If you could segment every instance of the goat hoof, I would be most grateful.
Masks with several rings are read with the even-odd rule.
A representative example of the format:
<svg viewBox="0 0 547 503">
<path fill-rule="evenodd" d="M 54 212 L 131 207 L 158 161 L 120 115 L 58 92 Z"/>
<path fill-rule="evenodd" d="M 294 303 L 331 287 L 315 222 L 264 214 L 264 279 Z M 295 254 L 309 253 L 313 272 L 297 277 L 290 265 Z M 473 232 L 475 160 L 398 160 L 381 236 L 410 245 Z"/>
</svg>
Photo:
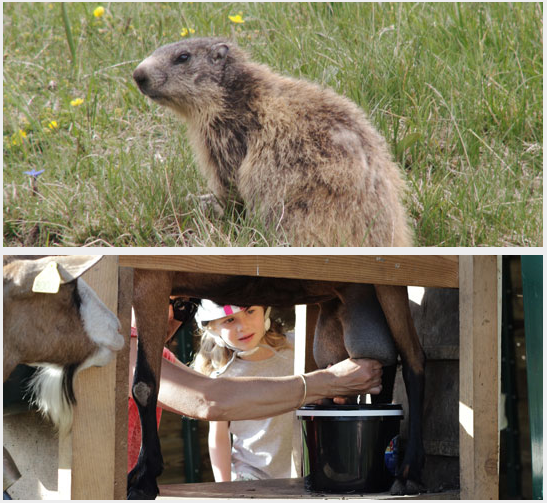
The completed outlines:
<svg viewBox="0 0 547 503">
<path fill-rule="evenodd" d="M 422 493 L 426 492 L 425 487 L 421 484 L 415 481 L 409 479 L 405 480 L 397 478 L 392 485 L 390 490 L 390 494 L 396 496 L 409 495 L 413 495 Z"/>
<path fill-rule="evenodd" d="M 411 495 L 418 494 L 426 492 L 426 490 L 424 486 L 418 482 L 408 479 L 406 482 L 405 486 L 407 495 Z"/>
<path fill-rule="evenodd" d="M 130 488 L 128 489 L 127 498 L 129 500 L 152 500 L 156 498 L 157 494 L 158 493 L 154 494 L 146 493 L 145 491 L 135 488 Z"/>
<path fill-rule="evenodd" d="M 136 481 L 132 478 L 130 473 L 128 477 L 127 500 L 152 500 L 156 498 L 159 493 L 159 489 L 154 479 L 153 483 L 148 483 L 143 479 L 137 479 Z"/>
<path fill-rule="evenodd" d="M 396 479 L 392 485 L 390 490 L 390 494 L 393 495 L 403 495 L 405 494 L 404 489 L 405 485 L 404 481 L 400 480 L 401 479 Z"/>
</svg>

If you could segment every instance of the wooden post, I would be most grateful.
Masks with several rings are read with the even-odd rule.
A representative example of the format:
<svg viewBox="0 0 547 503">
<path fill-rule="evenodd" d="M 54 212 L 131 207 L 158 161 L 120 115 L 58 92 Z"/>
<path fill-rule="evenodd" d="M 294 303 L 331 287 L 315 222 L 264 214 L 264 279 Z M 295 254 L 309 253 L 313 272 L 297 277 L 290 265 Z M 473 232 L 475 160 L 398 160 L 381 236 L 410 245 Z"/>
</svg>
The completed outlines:
<svg viewBox="0 0 547 503">
<path fill-rule="evenodd" d="M 116 441 L 115 449 L 114 499 L 127 499 L 128 443 L 128 402 L 129 376 L 128 372 L 129 364 L 129 346 L 131 327 L 131 314 L 133 295 L 133 268 L 120 267 L 118 278 L 118 303 L 117 312 L 121 327 L 121 332 L 124 336 L 125 346 L 116 356 L 116 394 L 115 403 L 116 411 L 115 434 Z"/>
<path fill-rule="evenodd" d="M 313 341 L 317 319 L 319 314 L 319 307 L 316 303 L 309 305 L 301 305 L 295 306 L 296 317 L 295 326 L 295 360 L 294 373 L 298 374 L 315 371 L 318 368 L 313 357 Z"/>
<path fill-rule="evenodd" d="M 60 442 L 60 463 L 59 486 L 61 498 L 70 495 L 70 499 L 104 499 L 125 498 L 125 486 L 126 468 L 116 463 L 116 455 L 127 457 L 127 364 L 116 365 L 117 356 L 112 362 L 101 368 L 94 367 L 84 370 L 76 377 L 75 392 L 77 399 L 71 437 Z M 118 312 L 118 256 L 106 256 L 82 277 L 112 312 Z M 117 392 L 115 384 L 125 382 L 125 389 Z M 125 434 L 121 433 L 125 413 Z M 122 300 L 123 309 L 127 313 L 127 304 Z M 127 343 L 122 352 L 128 348 Z M 119 480 L 123 474 L 123 481 Z"/>
<path fill-rule="evenodd" d="M 301 374 L 305 373 L 306 336 L 306 319 L 307 305 L 297 305 L 295 308 L 295 321 L 294 368 L 294 374 Z M 291 463 L 291 477 L 296 478 L 302 476 L 301 471 L 301 427 L 300 422 L 294 414 L 293 423 L 292 450 Z"/>
<path fill-rule="evenodd" d="M 499 447 L 498 410 L 500 390 L 500 372 L 501 290 L 501 258 L 494 256 L 460 256 L 460 400 L 459 409 L 460 431 L 460 499 L 499 499 Z"/>
</svg>

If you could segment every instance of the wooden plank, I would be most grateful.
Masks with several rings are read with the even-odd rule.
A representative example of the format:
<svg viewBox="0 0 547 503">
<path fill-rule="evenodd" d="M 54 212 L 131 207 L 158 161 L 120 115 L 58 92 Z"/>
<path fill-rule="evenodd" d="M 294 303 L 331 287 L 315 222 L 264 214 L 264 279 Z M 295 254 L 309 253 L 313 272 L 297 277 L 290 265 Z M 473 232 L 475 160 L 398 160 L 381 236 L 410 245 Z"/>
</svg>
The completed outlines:
<svg viewBox="0 0 547 503">
<path fill-rule="evenodd" d="M 116 363 L 115 359 L 104 367 L 99 368 L 95 367 L 84 370 L 78 376 L 75 383 L 75 393 L 78 401 L 74 413 L 74 420 L 72 432 L 71 499 L 114 499 L 115 475 L 116 411 Z M 118 256 L 106 256 L 82 277 L 113 312 L 117 312 L 118 302 Z M 124 405 L 127 410 L 127 391 Z"/>
<path fill-rule="evenodd" d="M 139 268 L 256 276 L 370 283 L 446 287 L 458 287 L 458 256 L 418 255 L 407 256 L 393 255 L 232 255 L 227 256 L 219 255 L 120 255 L 120 265 Z"/>
<path fill-rule="evenodd" d="M 500 388 L 500 368 L 501 292 L 501 258 L 494 256 L 461 256 L 460 261 L 460 470 L 461 499 L 499 499 L 499 452 L 498 407 Z"/>
<path fill-rule="evenodd" d="M 477 302 L 482 311 L 475 321 L 478 325 L 476 338 L 479 342 L 474 360 L 475 401 L 474 406 L 475 413 L 476 449 L 479 454 L 475 456 L 476 469 L 475 480 L 475 499 L 499 499 L 499 463 L 500 441 L 498 424 L 501 388 L 501 277 L 502 271 L 501 256 L 475 256 L 478 272 L 477 291 L 474 297 L 476 310 Z"/>
<path fill-rule="evenodd" d="M 234 499 L 239 498 L 244 499 L 249 498 L 286 499 L 315 498 L 324 500 L 325 498 L 342 499 L 389 499 L 400 499 L 396 496 L 392 496 L 388 493 L 366 494 L 340 494 L 310 493 L 305 490 L 303 478 L 293 478 L 291 479 L 271 479 L 255 481 L 222 482 L 214 483 L 201 483 L 160 485 L 160 499 L 177 498 L 187 498 L 196 499 L 209 498 Z M 413 496 L 402 496 L 399 498 L 410 499 L 458 499 L 460 494 L 456 491 L 447 491 L 440 493 L 432 493 Z"/>
<path fill-rule="evenodd" d="M 473 491 L 474 481 L 474 456 L 473 405 L 473 340 L 473 288 L 473 256 L 460 256 L 460 266 L 459 277 L 460 281 L 459 294 L 460 321 L 459 390 L 460 395 L 459 408 L 460 477 L 460 486 L 461 494 L 469 498 Z"/>
</svg>

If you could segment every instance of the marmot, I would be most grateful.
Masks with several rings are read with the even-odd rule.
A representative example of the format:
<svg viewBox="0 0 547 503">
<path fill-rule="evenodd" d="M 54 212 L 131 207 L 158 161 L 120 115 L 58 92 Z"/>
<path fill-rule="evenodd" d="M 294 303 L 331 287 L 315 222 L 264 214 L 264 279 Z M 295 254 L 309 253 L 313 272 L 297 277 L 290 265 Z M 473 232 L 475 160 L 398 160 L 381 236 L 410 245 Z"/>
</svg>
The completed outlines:
<svg viewBox="0 0 547 503">
<path fill-rule="evenodd" d="M 348 99 L 308 81 L 279 76 L 266 66 L 251 61 L 243 50 L 233 43 L 221 38 L 195 38 L 162 46 L 137 66 L 133 76 L 141 92 L 156 102 L 172 109 L 183 117 L 200 168 L 215 196 L 222 202 L 234 197 L 285 235 L 292 246 L 412 246 L 411 233 L 401 201 L 404 187 L 399 169 L 391 159 L 386 142 L 370 123 L 361 109 Z"/>
</svg>

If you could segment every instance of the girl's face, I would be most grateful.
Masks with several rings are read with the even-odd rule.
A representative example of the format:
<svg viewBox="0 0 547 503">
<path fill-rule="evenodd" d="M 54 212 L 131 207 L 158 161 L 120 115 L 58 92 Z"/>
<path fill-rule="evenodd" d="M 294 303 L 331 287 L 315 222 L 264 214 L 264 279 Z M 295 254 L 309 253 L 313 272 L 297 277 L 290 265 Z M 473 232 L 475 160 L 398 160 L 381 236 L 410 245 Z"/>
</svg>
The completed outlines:
<svg viewBox="0 0 547 503">
<path fill-rule="evenodd" d="M 243 351 L 254 349 L 259 344 L 265 333 L 264 316 L 264 310 L 262 306 L 252 306 L 247 309 L 226 317 L 215 320 L 210 322 L 210 327 L 212 331 L 221 336 L 222 339 L 231 345 Z"/>
</svg>

